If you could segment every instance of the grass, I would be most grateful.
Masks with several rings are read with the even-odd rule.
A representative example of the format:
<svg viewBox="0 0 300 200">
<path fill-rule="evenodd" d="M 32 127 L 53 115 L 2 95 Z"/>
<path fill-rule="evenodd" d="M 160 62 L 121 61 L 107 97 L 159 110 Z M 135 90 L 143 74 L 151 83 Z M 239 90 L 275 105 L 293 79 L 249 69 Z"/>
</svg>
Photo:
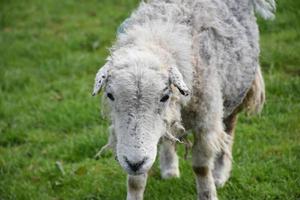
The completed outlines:
<svg viewBox="0 0 300 200">
<path fill-rule="evenodd" d="M 28 0 L 20 1 L 0 0 L 0 196 L 1 200 L 53 199 L 60 200 L 64 199 L 107 200 L 124 199 L 126 194 L 125 175 L 110 153 L 97 161 L 92 158 L 97 151 L 107 140 L 107 122 L 100 115 L 99 98 L 92 98 L 90 94 L 95 73 L 99 65 L 103 64 L 108 52 L 106 48 L 112 44 L 117 26 L 124 20 L 137 5 L 137 0 L 88 0 L 68 0 L 64 1 L 52 0 Z M 220 200 L 291 200 L 300 199 L 300 58 L 300 2 L 296 0 L 278 0 L 277 20 L 270 22 L 259 19 L 261 34 L 261 61 L 267 88 L 267 103 L 261 116 L 251 117 L 241 115 L 237 130 L 234 151 L 234 165 L 231 180 L 218 192 Z M 184 148 L 180 147 L 180 158 L 182 178 L 166 181 L 161 179 L 157 165 L 151 171 L 144 199 L 159 200 L 163 199 L 176 200 L 188 200 L 195 199 L 195 183 L 189 161 L 182 160 Z M 59 168 L 56 162 L 62 163 L 64 174 Z"/>
</svg>

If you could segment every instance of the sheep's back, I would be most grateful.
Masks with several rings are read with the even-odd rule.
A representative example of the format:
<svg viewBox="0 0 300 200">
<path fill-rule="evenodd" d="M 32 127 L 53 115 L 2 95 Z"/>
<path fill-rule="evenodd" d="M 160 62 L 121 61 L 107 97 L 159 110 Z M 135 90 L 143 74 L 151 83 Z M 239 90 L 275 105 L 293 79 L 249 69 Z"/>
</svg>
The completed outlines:
<svg viewBox="0 0 300 200">
<path fill-rule="evenodd" d="M 218 81 L 222 90 L 224 105 L 224 115 L 228 116 L 237 106 L 241 104 L 254 79 L 258 64 L 259 49 L 258 40 L 258 28 L 256 23 L 256 19 L 253 13 L 253 9 L 247 0 L 198 0 L 193 3 L 193 21 L 195 50 L 201 60 L 202 65 L 198 66 L 206 71 L 211 70 L 216 71 L 215 76 L 218 76 Z"/>
</svg>

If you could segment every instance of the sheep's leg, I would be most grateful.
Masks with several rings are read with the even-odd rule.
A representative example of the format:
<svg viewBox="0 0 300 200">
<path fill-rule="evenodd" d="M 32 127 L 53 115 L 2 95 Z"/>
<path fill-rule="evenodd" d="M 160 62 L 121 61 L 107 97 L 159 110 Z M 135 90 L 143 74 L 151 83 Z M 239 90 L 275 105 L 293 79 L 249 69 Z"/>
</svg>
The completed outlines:
<svg viewBox="0 0 300 200">
<path fill-rule="evenodd" d="M 163 141 L 160 147 L 160 166 L 161 174 L 162 178 L 166 179 L 174 177 L 179 177 L 180 175 L 179 168 L 179 164 L 178 157 L 176 153 L 176 149 L 175 147 L 176 145 L 174 141 L 167 140 L 163 140 Z"/>
<path fill-rule="evenodd" d="M 147 174 L 144 174 L 135 176 L 131 175 L 128 175 L 127 182 L 127 200 L 143 200 L 143 196 L 147 180 Z"/>
<path fill-rule="evenodd" d="M 227 153 L 223 151 L 217 156 L 215 160 L 213 174 L 216 186 L 218 187 L 222 187 L 229 178 L 232 167 L 232 149 L 234 134 L 236 124 L 237 120 L 237 112 L 234 112 L 233 114 L 227 117 L 224 121 L 225 128 L 225 132 L 230 136 L 230 140 L 226 143 L 227 147 Z"/>
<path fill-rule="evenodd" d="M 193 169 L 196 176 L 197 191 L 198 195 L 198 200 L 217 200 L 217 194 L 212 173 L 213 165 L 214 158 L 216 154 L 216 151 L 212 144 L 216 143 L 217 135 L 213 132 L 207 133 L 199 132 L 194 134 L 194 142 L 192 150 Z"/>
</svg>

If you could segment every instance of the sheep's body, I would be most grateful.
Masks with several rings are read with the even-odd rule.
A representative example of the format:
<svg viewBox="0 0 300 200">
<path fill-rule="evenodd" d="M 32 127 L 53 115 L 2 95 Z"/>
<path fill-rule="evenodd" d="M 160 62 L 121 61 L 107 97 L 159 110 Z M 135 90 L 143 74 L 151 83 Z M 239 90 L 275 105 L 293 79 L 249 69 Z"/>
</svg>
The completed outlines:
<svg viewBox="0 0 300 200">
<path fill-rule="evenodd" d="M 168 133 L 182 132 L 184 128 L 193 130 L 195 138 L 193 149 L 193 167 L 197 177 L 198 198 L 202 200 L 207 199 L 213 200 L 217 199 L 215 185 L 223 185 L 229 176 L 231 167 L 231 148 L 233 131 L 237 113 L 242 107 L 259 108 L 263 105 L 264 97 L 264 86 L 258 62 L 259 51 L 258 36 L 258 29 L 254 12 L 254 7 L 266 17 L 273 17 L 270 11 L 273 1 L 269 3 L 263 0 L 151 0 L 147 3 L 141 3 L 138 9 L 120 26 L 117 40 L 112 49 L 111 56 L 106 66 L 98 72 L 96 79 L 95 93 L 101 88 L 102 80 L 108 77 L 119 77 L 121 81 L 117 85 L 122 87 L 122 79 L 128 81 L 133 74 L 134 81 L 153 76 L 156 82 L 160 81 L 159 76 L 149 75 L 153 72 L 164 77 L 169 70 L 172 85 L 171 89 L 173 94 L 164 111 L 158 111 L 166 126 L 155 132 L 166 132 L 161 152 L 161 168 L 163 177 L 179 176 L 178 161 L 174 148 L 174 137 Z M 128 199 L 141 199 L 147 177 L 143 174 L 140 178 L 129 176 L 128 181 Z M 118 133 L 122 129 L 131 125 L 119 124 L 118 113 L 115 108 L 112 112 L 112 127 L 116 128 L 111 139 L 116 144 L 117 152 L 128 151 L 129 147 L 122 147 L 121 143 L 127 142 L 127 138 L 121 138 Z M 143 116 L 138 121 L 137 114 L 132 112 L 134 106 L 139 108 L 139 103 L 134 103 L 133 107 L 128 107 L 128 115 L 134 115 L 137 122 L 144 121 L 143 126 L 148 126 Z M 138 81 L 137 100 L 153 93 L 142 94 L 142 81 Z M 152 145 L 156 145 L 161 135 L 157 133 L 158 137 L 146 140 Z M 147 149 L 142 142 L 135 145 L 137 149 Z M 127 154 L 124 161 L 119 157 L 122 166 L 127 166 Z M 180 95 L 180 93 L 185 95 L 192 91 L 190 96 L 186 97 Z M 133 90 L 135 85 L 125 87 Z M 131 150 L 130 156 L 136 157 Z M 126 93 L 122 98 L 126 99 Z M 143 151 L 155 151 L 150 149 Z M 155 158 L 156 152 L 152 152 Z M 174 84 L 180 92 L 175 89 Z M 125 74 L 124 70 L 130 74 Z M 136 132 L 137 124 L 134 129 Z"/>
<path fill-rule="evenodd" d="M 213 71 L 218 78 L 222 93 L 224 104 L 224 116 L 228 116 L 241 103 L 247 92 L 253 80 L 257 69 L 259 65 L 258 60 L 259 51 L 258 38 L 258 29 L 255 17 L 253 13 L 253 6 L 249 0 L 228 0 L 224 1 L 216 0 L 196 0 L 183 1 L 179 0 L 165 1 L 153 0 L 150 4 L 142 3 L 135 13 L 123 24 L 122 31 L 119 35 L 119 39 L 114 47 L 119 48 L 123 48 L 126 43 L 132 45 L 133 40 L 140 42 L 151 43 L 158 46 L 161 39 L 166 44 L 167 50 L 177 56 L 178 68 L 184 77 L 185 82 L 191 87 L 193 79 L 193 74 L 196 70 L 193 67 L 199 68 L 199 71 L 206 70 Z M 193 58 L 195 62 L 203 62 L 197 66 L 190 65 Z M 164 22 L 168 22 L 167 26 Z"/>
</svg>

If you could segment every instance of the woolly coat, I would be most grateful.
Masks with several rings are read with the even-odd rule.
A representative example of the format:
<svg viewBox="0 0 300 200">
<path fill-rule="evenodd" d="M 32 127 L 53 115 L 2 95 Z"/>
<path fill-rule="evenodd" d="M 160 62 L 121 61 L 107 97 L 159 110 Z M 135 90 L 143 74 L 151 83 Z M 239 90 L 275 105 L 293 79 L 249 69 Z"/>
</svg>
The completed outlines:
<svg viewBox="0 0 300 200">
<path fill-rule="evenodd" d="M 192 99 L 189 99 L 190 105 L 194 105 L 199 101 L 199 97 L 205 95 L 220 95 L 220 99 L 223 103 L 223 118 L 227 117 L 233 112 L 235 108 L 241 104 L 255 77 L 256 72 L 259 66 L 258 59 L 259 55 L 258 30 L 254 13 L 254 6 L 251 0 L 153 0 L 148 3 L 141 3 L 139 8 L 119 27 L 118 39 L 116 45 L 111 49 L 115 50 L 134 43 L 137 33 L 139 40 L 153 40 L 158 38 L 149 37 L 148 31 L 159 33 L 159 40 L 164 42 L 160 46 L 166 46 L 176 59 L 176 64 L 184 79 L 187 85 L 193 92 Z M 191 106 L 186 110 L 191 113 L 193 111 L 198 109 Z M 159 26 L 156 24 L 163 23 L 168 22 L 168 26 Z M 155 30 L 158 26 L 161 30 Z M 150 25 L 155 22 L 155 26 Z M 138 28 L 143 26 L 143 30 Z M 193 95 L 197 97 L 193 99 Z"/>
</svg>

